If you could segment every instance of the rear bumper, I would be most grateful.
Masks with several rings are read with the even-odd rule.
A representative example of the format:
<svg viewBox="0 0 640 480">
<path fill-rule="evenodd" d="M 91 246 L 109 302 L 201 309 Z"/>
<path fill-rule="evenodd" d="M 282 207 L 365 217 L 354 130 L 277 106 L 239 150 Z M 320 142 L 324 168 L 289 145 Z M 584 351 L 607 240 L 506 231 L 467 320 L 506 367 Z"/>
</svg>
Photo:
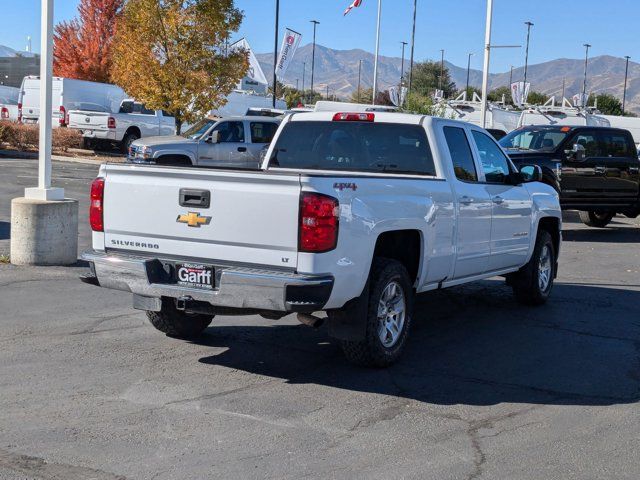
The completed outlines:
<svg viewBox="0 0 640 480">
<path fill-rule="evenodd" d="M 86 251 L 80 258 L 90 263 L 91 274 L 82 278 L 83 282 L 103 287 L 130 292 L 143 297 L 158 298 L 164 297 L 177 299 L 186 297 L 199 302 L 205 302 L 218 307 L 247 310 L 283 312 L 311 312 L 322 310 L 330 297 L 334 282 L 333 277 L 305 275 L 288 272 L 271 271 L 245 267 L 223 266 L 216 267 L 216 281 L 214 290 L 190 288 L 175 284 L 166 269 L 166 265 L 175 262 L 154 258 L 138 257 L 131 255 L 108 253 L 97 251 Z"/>
<path fill-rule="evenodd" d="M 74 126 L 70 127 L 81 131 L 84 138 L 89 139 L 103 140 L 110 141 L 116 141 L 116 134 L 115 130 L 95 130 L 84 128 L 81 126 Z"/>
</svg>

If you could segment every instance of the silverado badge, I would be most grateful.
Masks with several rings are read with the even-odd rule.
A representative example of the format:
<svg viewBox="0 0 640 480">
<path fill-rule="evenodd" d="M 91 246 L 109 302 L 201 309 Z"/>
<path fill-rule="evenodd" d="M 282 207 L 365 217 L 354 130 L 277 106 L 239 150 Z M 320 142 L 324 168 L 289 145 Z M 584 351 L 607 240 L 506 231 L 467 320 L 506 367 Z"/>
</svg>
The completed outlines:
<svg viewBox="0 0 640 480">
<path fill-rule="evenodd" d="M 202 216 L 197 212 L 191 212 L 182 215 L 178 215 L 176 222 L 181 223 L 186 223 L 189 227 L 193 227 L 200 228 L 201 225 L 209 225 L 211 221 L 211 217 Z"/>
</svg>

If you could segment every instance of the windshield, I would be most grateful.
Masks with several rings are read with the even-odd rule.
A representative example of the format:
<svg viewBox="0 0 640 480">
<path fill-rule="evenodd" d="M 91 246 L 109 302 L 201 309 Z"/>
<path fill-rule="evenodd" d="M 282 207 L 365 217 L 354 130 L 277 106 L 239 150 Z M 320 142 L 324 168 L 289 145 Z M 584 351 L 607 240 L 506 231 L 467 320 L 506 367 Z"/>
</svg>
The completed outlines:
<svg viewBox="0 0 640 480">
<path fill-rule="evenodd" d="M 181 134 L 182 136 L 193 140 L 198 139 L 212 127 L 216 123 L 214 120 L 204 119 L 195 124 L 187 130 Z"/>
<path fill-rule="evenodd" d="M 428 175 L 435 175 L 435 168 L 431 152 L 424 129 L 417 125 L 396 124 L 390 123 L 296 121 L 288 123 L 280 134 L 270 159 L 270 166 L 275 167 L 299 169 L 364 171 Z"/>
<path fill-rule="evenodd" d="M 534 128 L 517 129 L 498 141 L 502 147 L 507 149 L 528 150 L 553 151 L 562 143 L 569 133 L 570 129 L 566 127 L 552 128 Z"/>
</svg>

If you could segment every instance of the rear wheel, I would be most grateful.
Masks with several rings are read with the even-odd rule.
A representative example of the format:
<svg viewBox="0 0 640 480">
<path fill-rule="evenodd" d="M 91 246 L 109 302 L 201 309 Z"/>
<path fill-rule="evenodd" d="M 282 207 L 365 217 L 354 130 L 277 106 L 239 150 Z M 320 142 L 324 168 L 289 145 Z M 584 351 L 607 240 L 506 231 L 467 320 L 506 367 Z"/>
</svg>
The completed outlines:
<svg viewBox="0 0 640 480">
<path fill-rule="evenodd" d="M 607 226 L 611 221 L 615 215 L 615 212 L 607 211 L 580 211 L 579 213 L 581 221 L 588 226 L 592 227 L 603 228 Z"/>
<path fill-rule="evenodd" d="M 129 133 L 126 133 L 122 140 L 120 144 L 120 147 L 121 153 L 127 154 L 129 149 L 129 148 L 134 141 L 140 138 L 140 136 L 135 133 L 131 132 L 127 132 Z"/>
<path fill-rule="evenodd" d="M 516 273 L 512 277 L 510 283 L 512 286 L 516 299 L 520 303 L 528 305 L 541 305 L 546 302 L 551 292 L 555 276 L 556 260 L 556 256 L 554 244 L 551 235 L 545 230 L 540 230 L 538 233 L 534 250 L 532 257 L 529 262 Z"/>
<path fill-rule="evenodd" d="M 372 367 L 385 367 L 391 365 L 401 356 L 406 343 L 411 323 L 414 293 L 411 284 L 410 278 L 404 266 L 398 261 L 382 258 L 376 258 L 373 263 L 368 298 L 362 300 L 368 302 L 366 324 L 366 331 L 364 339 L 360 341 L 342 341 L 341 345 L 346 358 L 352 363 L 363 366 Z"/>
<path fill-rule="evenodd" d="M 146 311 L 147 315 L 150 322 L 156 329 L 170 336 L 178 338 L 194 338 L 201 334 L 211 323 L 214 317 L 212 315 L 192 314 L 187 313 L 177 310 L 172 299 L 163 299 L 162 304 L 162 308 L 160 312 Z"/>
</svg>

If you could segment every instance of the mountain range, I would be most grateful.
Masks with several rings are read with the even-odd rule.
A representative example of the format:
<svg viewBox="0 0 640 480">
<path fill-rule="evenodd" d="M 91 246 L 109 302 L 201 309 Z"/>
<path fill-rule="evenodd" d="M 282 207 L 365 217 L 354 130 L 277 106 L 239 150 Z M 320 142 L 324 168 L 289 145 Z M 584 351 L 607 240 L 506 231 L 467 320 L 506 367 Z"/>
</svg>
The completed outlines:
<svg viewBox="0 0 640 480">
<path fill-rule="evenodd" d="M 19 56 L 24 57 L 33 57 L 36 55 L 30 52 L 24 51 L 18 51 L 14 49 L 4 45 L 0 45 L 0 57 L 5 57 L 14 58 Z"/>
<path fill-rule="evenodd" d="M 346 99 L 358 88 L 358 71 L 360 60 L 362 60 L 361 79 L 361 88 L 368 88 L 372 85 L 374 62 L 374 54 L 360 49 L 344 50 L 333 49 L 316 44 L 315 60 L 314 89 L 325 94 L 328 85 L 330 94 Z M 532 85 L 531 89 L 548 95 L 555 95 L 559 102 L 562 93 L 564 79 L 565 95 L 568 98 L 582 91 L 584 72 L 584 59 L 571 59 L 562 58 L 528 66 L 527 79 Z M 610 93 L 622 99 L 624 85 L 625 59 L 604 55 L 589 58 L 587 91 L 595 94 Z M 284 83 L 295 86 L 297 82 L 300 89 L 303 85 L 303 64 L 306 63 L 305 88 L 310 89 L 312 45 L 308 44 L 299 48 L 287 72 Z M 379 80 L 381 90 L 399 84 L 403 59 L 397 57 L 387 57 L 381 56 L 379 62 Z M 627 91 L 627 109 L 640 114 L 640 63 L 630 62 Z M 467 69 L 445 61 L 445 65 L 449 70 L 452 79 L 460 90 L 465 88 Z M 490 74 L 490 89 L 509 85 L 510 71 Z M 256 55 L 268 79 L 271 79 L 273 68 L 273 53 Z M 470 74 L 470 85 L 479 88 L 482 80 L 482 71 L 471 69 Z M 513 81 L 523 80 L 524 67 L 513 68 Z M 405 73 L 408 68 L 409 61 L 405 58 L 404 65 Z"/>
</svg>

